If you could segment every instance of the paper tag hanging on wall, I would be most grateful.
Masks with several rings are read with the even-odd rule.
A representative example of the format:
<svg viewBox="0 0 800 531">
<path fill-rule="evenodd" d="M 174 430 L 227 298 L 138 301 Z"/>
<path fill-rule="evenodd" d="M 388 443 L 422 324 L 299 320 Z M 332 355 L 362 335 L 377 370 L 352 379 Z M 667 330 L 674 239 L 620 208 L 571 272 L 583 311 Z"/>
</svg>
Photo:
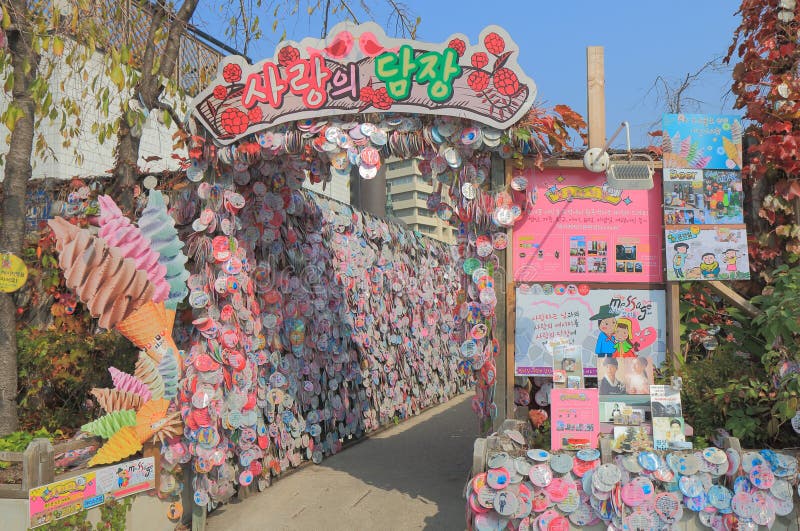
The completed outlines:
<svg viewBox="0 0 800 531">
<path fill-rule="evenodd" d="M 800 411 L 797 411 L 795 415 L 791 420 L 791 425 L 795 432 L 799 434 L 800 434 Z"/>
<path fill-rule="evenodd" d="M 28 275 L 28 271 L 24 262 L 18 257 L 10 253 L 2 253 L 0 256 L 0 292 L 10 293 L 19 290 L 26 282 Z"/>
</svg>

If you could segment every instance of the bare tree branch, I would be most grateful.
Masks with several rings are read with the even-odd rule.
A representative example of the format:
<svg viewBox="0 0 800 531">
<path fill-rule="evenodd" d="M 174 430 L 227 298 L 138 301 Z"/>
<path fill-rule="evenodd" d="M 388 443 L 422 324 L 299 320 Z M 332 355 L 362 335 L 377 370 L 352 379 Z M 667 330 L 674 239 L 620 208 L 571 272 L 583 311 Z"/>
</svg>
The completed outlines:
<svg viewBox="0 0 800 531">
<path fill-rule="evenodd" d="M 345 0 L 340 0 L 340 4 L 350 15 L 352 19 L 356 24 L 360 24 L 358 18 L 353 11 L 349 5 Z"/>
<path fill-rule="evenodd" d="M 251 39 L 250 28 L 250 22 L 248 16 L 248 11 L 245 6 L 244 0 L 239 0 L 239 4 L 241 20 L 243 25 L 244 34 L 244 38 L 243 55 L 247 56 L 248 47 Z"/>
<path fill-rule="evenodd" d="M 321 33 L 321 38 L 326 38 L 328 33 L 328 24 L 331 4 L 331 0 L 325 0 L 325 8 L 324 12 L 323 25 Z"/>
<path fill-rule="evenodd" d="M 690 91 L 695 87 L 705 74 L 711 71 L 719 71 L 725 69 L 721 56 L 716 56 L 705 63 L 699 68 L 693 72 L 686 73 L 683 77 L 676 80 L 670 80 L 660 75 L 656 77 L 642 99 L 647 99 L 650 95 L 655 94 L 657 104 L 663 105 L 665 111 L 671 113 L 680 113 L 689 110 L 697 110 L 707 102 L 689 95 Z M 650 124 L 650 128 L 658 127 L 660 119 Z"/>
</svg>

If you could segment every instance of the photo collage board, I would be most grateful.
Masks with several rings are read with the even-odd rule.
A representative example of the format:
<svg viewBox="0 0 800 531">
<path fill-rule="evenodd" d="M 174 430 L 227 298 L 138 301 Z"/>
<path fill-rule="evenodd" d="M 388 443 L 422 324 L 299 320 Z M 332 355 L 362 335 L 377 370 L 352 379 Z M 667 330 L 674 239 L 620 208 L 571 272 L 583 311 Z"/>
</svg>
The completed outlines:
<svg viewBox="0 0 800 531">
<path fill-rule="evenodd" d="M 747 238 L 743 215 L 744 195 L 741 176 L 742 156 L 742 125 L 739 117 L 726 115 L 664 114 L 662 144 L 664 152 L 663 189 L 667 281 L 739 280 L 750 278 Z"/>
<path fill-rule="evenodd" d="M 666 303 L 664 290 L 591 288 L 587 285 L 519 284 L 516 293 L 515 376 L 532 377 L 534 381 L 544 382 L 536 396 L 536 402 L 549 392 L 552 422 L 551 436 L 553 448 L 578 448 L 585 444 L 595 444 L 600 432 L 614 433 L 622 448 L 634 450 L 645 444 L 652 448 L 652 426 L 650 422 L 650 391 L 655 371 L 666 359 Z"/>
</svg>

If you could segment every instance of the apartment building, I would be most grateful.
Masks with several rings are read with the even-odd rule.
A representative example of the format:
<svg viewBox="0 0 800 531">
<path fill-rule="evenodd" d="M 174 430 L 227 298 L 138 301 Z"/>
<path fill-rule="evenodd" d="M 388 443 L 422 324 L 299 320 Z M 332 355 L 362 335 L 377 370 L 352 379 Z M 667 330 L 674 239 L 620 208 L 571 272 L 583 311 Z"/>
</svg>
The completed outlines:
<svg viewBox="0 0 800 531">
<path fill-rule="evenodd" d="M 418 231 L 422 234 L 452 245 L 455 241 L 455 231 L 448 222 L 443 221 L 427 208 L 427 201 L 430 194 L 434 192 L 434 183 L 428 178 L 423 177 L 416 159 L 407 160 L 389 159 L 387 163 L 386 178 L 387 217 L 393 218 L 402 222 L 410 228 Z"/>
</svg>

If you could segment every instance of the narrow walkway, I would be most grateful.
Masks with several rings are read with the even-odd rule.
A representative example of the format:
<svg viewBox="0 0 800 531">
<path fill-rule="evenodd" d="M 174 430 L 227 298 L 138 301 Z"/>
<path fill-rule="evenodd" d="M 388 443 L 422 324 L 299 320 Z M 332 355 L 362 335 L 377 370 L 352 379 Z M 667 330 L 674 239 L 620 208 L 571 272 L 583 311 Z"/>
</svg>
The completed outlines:
<svg viewBox="0 0 800 531">
<path fill-rule="evenodd" d="M 408 530 L 413 529 L 454 530 L 465 529 L 463 487 L 468 478 L 472 462 L 472 450 L 477 428 L 477 420 L 470 407 L 470 393 L 456 398 L 396 427 L 391 428 L 324 461 L 321 465 L 311 466 L 276 481 L 268 489 L 239 503 L 224 505 L 208 517 L 208 531 L 243 530 Z"/>
</svg>

